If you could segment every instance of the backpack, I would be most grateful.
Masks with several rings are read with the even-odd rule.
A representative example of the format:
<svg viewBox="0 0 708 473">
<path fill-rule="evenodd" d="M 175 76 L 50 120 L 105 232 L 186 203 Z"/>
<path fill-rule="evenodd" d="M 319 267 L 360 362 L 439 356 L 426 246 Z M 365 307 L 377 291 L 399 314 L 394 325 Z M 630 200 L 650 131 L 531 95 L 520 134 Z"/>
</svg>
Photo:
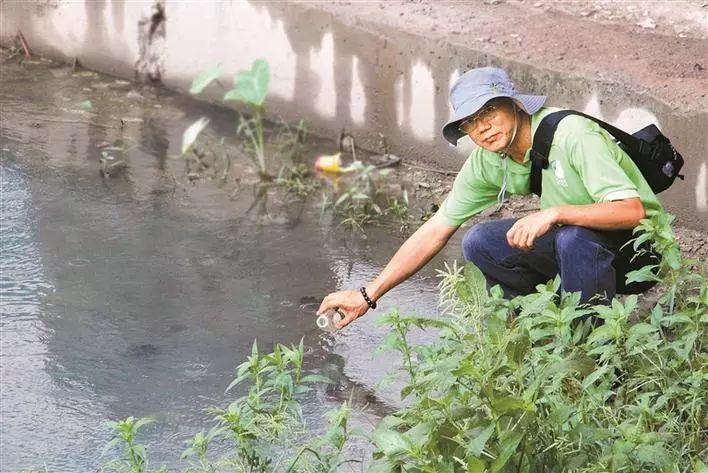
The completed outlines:
<svg viewBox="0 0 708 473">
<path fill-rule="evenodd" d="M 631 135 L 601 120 L 577 111 L 569 110 L 561 110 L 550 114 L 543 118 L 534 135 L 531 157 L 532 163 L 530 182 L 531 192 L 540 197 L 542 188 L 541 183 L 541 170 L 548 168 L 548 156 L 555 131 L 562 118 L 572 114 L 582 116 L 595 122 L 612 135 L 617 141 L 619 146 L 635 163 L 655 194 L 662 192 L 671 186 L 677 177 L 683 180 L 684 176 L 679 173 L 684 163 L 683 159 L 670 142 L 655 125 L 649 125 Z"/>
</svg>

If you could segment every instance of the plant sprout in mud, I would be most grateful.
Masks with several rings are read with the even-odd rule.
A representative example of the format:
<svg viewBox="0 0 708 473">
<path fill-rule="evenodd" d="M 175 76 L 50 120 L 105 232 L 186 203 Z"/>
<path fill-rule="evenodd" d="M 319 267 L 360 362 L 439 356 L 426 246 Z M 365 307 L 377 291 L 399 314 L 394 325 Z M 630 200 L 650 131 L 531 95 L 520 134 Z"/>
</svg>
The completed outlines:
<svg viewBox="0 0 708 473">
<path fill-rule="evenodd" d="M 245 136 L 247 140 L 246 149 L 257 169 L 262 180 L 270 180 L 271 176 L 268 171 L 264 135 L 265 102 L 268 92 L 270 81 L 270 71 L 268 63 L 263 59 L 255 60 L 250 70 L 239 71 L 234 75 L 232 88 L 227 90 L 223 98 L 223 102 L 232 101 L 246 104 L 250 109 L 250 116 L 247 117 L 239 113 L 239 123 L 237 129 L 237 134 Z M 190 89 L 190 93 L 199 94 L 212 82 L 218 80 L 222 73 L 221 67 L 217 65 L 205 71 L 195 78 Z M 203 117 L 188 128 L 183 139 L 182 155 L 192 148 L 197 137 L 209 121 Z M 188 143 L 187 148 L 183 143 Z"/>
</svg>

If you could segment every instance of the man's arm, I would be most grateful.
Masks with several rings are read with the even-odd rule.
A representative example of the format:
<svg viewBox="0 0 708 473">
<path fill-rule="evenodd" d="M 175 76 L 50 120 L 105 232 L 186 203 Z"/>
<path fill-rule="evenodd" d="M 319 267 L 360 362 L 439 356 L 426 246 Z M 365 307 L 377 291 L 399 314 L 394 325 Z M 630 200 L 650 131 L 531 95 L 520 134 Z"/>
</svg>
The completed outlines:
<svg viewBox="0 0 708 473">
<path fill-rule="evenodd" d="M 452 227 L 442 222 L 440 217 L 434 216 L 406 240 L 380 274 L 373 281 L 366 285 L 367 294 L 371 300 L 375 301 L 381 298 L 388 291 L 414 274 L 432 259 L 445 245 L 459 227 Z M 316 313 L 320 314 L 337 307 L 346 316 L 338 325 L 338 328 L 342 328 L 368 311 L 369 307 L 359 291 L 348 290 L 332 293 L 325 297 Z"/>
<path fill-rule="evenodd" d="M 611 230 L 630 229 L 636 227 L 645 216 L 645 210 L 639 198 L 632 198 L 623 200 L 582 205 L 569 205 L 545 209 L 534 213 L 518 220 L 507 233 L 507 239 L 510 246 L 529 251 L 537 238 L 544 234 L 554 225 L 560 224 L 580 226 L 600 230 Z"/>
</svg>

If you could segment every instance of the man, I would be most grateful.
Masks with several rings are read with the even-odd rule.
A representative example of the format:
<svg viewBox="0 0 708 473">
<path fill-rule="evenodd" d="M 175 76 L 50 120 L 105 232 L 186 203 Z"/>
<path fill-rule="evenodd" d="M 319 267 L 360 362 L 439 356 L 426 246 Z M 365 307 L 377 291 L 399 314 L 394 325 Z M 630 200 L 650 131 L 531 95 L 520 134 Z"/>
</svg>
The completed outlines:
<svg viewBox="0 0 708 473">
<path fill-rule="evenodd" d="M 630 259 L 623 254 L 616 260 L 620 249 L 632 236 L 631 230 L 644 218 L 662 211 L 661 205 L 634 163 L 619 147 L 611 136 L 592 121 L 575 114 L 562 119 L 557 128 L 549 154 L 549 167 L 543 171 L 540 210 L 523 218 L 487 222 L 475 225 L 465 236 L 462 243 L 464 256 L 482 271 L 490 285 L 499 284 L 507 297 L 530 293 L 536 286 L 560 274 L 562 290 L 569 292 L 581 291 L 581 302 L 611 300 L 621 285 Z M 457 80 L 449 93 L 455 116 L 443 129 L 443 136 L 454 145 L 467 134 L 477 146 L 464 164 L 440 210 L 405 242 L 378 276 L 358 291 L 341 291 L 330 294 L 322 301 L 318 314 L 336 307 L 346 316 L 337 326 L 344 327 L 376 305 L 376 301 L 391 289 L 414 274 L 439 252 L 463 222 L 504 198 L 505 193 L 529 194 L 531 169 L 530 154 L 534 134 L 542 118 L 557 109 L 543 108 L 546 96 L 518 95 L 505 71 L 490 66 L 469 71 Z"/>
</svg>

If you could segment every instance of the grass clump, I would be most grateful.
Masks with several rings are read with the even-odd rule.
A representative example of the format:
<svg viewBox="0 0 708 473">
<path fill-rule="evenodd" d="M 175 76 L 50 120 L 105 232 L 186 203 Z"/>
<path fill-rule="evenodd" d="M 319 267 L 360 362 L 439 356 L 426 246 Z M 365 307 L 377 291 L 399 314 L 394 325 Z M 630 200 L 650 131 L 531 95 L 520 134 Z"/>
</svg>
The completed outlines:
<svg viewBox="0 0 708 473">
<path fill-rule="evenodd" d="M 403 190 L 400 197 L 387 185 L 387 177 L 390 173 L 391 169 L 378 169 L 374 166 L 359 162 L 355 162 L 351 167 L 351 174 L 340 192 L 334 191 L 331 196 L 323 193 L 323 200 L 321 206 L 323 212 L 328 210 L 333 212 L 341 224 L 350 228 L 356 228 L 363 231 L 365 225 L 373 223 L 396 222 L 405 225 L 409 216 L 409 201 L 407 191 Z"/>
<path fill-rule="evenodd" d="M 483 275 L 471 265 L 449 268 L 443 275 L 440 290 L 447 308 L 444 318 L 433 320 L 392 315 L 386 321 L 394 326 L 386 345 L 401 353 L 410 379 L 401 396 L 410 400 L 408 406 L 383 419 L 372 436 L 377 448 L 374 472 L 566 472 L 648 471 L 667 472 L 705 471 L 707 430 L 705 421 L 708 386 L 706 343 L 708 320 L 708 292 L 705 269 L 697 271 L 696 262 L 679 258 L 669 219 L 661 217 L 642 222 L 640 240 L 654 241 L 666 254 L 657 268 L 645 268 L 630 278 L 656 277 L 662 281 L 664 296 L 648 311 L 639 311 L 637 295 L 613 300 L 611 306 L 580 306 L 578 294 L 559 294 L 559 279 L 538 287 L 536 293 L 505 301 L 498 287 L 486 292 Z M 412 326 L 439 328 L 440 339 L 430 346 L 410 347 L 405 336 Z M 593 330 L 591 314 L 604 322 Z"/>
</svg>

